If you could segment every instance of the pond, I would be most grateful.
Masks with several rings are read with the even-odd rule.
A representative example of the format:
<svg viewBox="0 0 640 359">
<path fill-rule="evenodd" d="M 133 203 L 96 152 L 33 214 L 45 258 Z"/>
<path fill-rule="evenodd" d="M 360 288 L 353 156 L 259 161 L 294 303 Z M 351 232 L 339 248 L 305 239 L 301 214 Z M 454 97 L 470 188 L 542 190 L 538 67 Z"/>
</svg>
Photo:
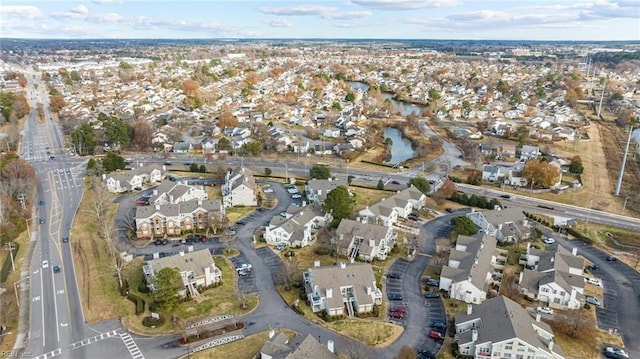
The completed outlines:
<svg viewBox="0 0 640 359">
<path fill-rule="evenodd" d="M 391 151 L 391 157 L 389 161 L 385 162 L 385 164 L 397 165 L 414 157 L 415 153 L 412 147 L 411 141 L 402 135 L 404 134 L 398 129 L 390 127 L 384 127 L 384 138 L 390 138 L 392 142 Z"/>
<path fill-rule="evenodd" d="M 417 116 L 421 116 L 422 112 L 422 106 L 401 101 L 394 99 L 392 94 L 384 92 L 382 96 L 386 99 L 389 99 L 392 103 L 396 111 L 400 111 L 401 115 L 405 117 L 414 112 Z M 366 83 L 357 81 L 350 81 L 349 83 L 351 90 L 356 90 L 360 89 L 364 92 L 368 91 L 370 86 Z"/>
</svg>

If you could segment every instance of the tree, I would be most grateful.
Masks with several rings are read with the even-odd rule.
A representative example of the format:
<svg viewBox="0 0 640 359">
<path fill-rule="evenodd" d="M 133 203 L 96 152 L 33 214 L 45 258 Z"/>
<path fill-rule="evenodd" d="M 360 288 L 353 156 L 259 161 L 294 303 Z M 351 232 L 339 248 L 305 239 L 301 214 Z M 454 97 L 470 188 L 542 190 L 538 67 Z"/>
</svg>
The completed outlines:
<svg viewBox="0 0 640 359">
<path fill-rule="evenodd" d="M 330 171 L 328 166 L 316 164 L 310 170 L 310 176 L 311 178 L 320 179 L 328 179 L 330 176 Z"/>
<path fill-rule="evenodd" d="M 551 187 L 557 183 L 559 176 L 557 167 L 548 162 L 539 160 L 531 160 L 526 162 L 523 171 L 523 176 L 527 181 L 527 182 L 532 188 L 537 185 L 543 187 Z"/>
<path fill-rule="evenodd" d="M 221 137 L 218 142 L 218 149 L 221 150 L 230 150 L 231 148 L 231 143 L 229 139 L 225 137 Z"/>
<path fill-rule="evenodd" d="M 526 141 L 529 137 L 530 133 L 530 131 L 528 127 L 524 125 L 518 127 L 515 133 L 515 135 L 519 145 L 520 146 L 522 147 L 526 142 Z"/>
<path fill-rule="evenodd" d="M 409 180 L 409 185 L 412 185 L 422 192 L 423 194 L 427 195 L 430 191 L 430 185 L 426 178 L 422 177 L 414 177 Z"/>
<path fill-rule="evenodd" d="M 442 146 L 443 145 L 443 141 L 441 137 L 437 135 L 433 135 L 429 137 L 429 150 L 432 152 L 439 150 Z"/>
<path fill-rule="evenodd" d="M 191 163 L 190 168 L 190 172 L 199 172 L 199 168 L 198 164 L 194 163 Z"/>
<path fill-rule="evenodd" d="M 87 174 L 90 176 L 101 176 L 105 171 L 102 162 L 95 159 L 94 157 L 90 158 L 87 164 Z"/>
<path fill-rule="evenodd" d="M 451 219 L 452 229 L 452 236 L 460 235 L 464 235 L 468 236 L 477 234 L 478 230 L 476 226 L 471 219 L 465 216 L 458 216 L 460 217 L 455 217 Z"/>
<path fill-rule="evenodd" d="M 197 81 L 188 79 L 183 81 L 183 91 L 187 96 L 191 96 L 195 95 L 198 91 L 199 89 L 199 85 Z"/>
<path fill-rule="evenodd" d="M 162 312 L 172 312 L 178 305 L 181 299 L 178 291 L 184 288 L 184 286 L 180 272 L 175 268 L 171 268 L 167 267 L 162 269 L 156 273 L 152 279 L 152 282 L 154 289 L 151 294 L 155 301 L 157 301 Z"/>
<path fill-rule="evenodd" d="M 227 127 L 234 127 L 238 125 L 238 123 L 237 119 L 231 112 L 231 111 L 227 105 L 225 105 L 222 112 L 219 117 L 218 121 L 219 121 L 218 125 L 222 130 Z"/>
<path fill-rule="evenodd" d="M 428 92 L 428 97 L 430 101 L 438 101 L 441 97 L 441 96 L 438 91 L 434 88 L 430 88 Z"/>
<path fill-rule="evenodd" d="M 144 151 L 148 149 L 151 144 L 153 136 L 153 131 L 151 127 L 145 122 L 137 121 L 139 122 L 134 123 L 133 128 L 133 140 L 132 144 L 136 149 Z"/>
<path fill-rule="evenodd" d="M 113 116 L 106 120 L 103 124 L 105 128 L 105 138 L 109 143 L 118 144 L 124 148 L 129 148 L 133 136 L 133 128 L 128 124 L 119 118 L 114 116 Z"/>
<path fill-rule="evenodd" d="M 569 170 L 571 173 L 582 174 L 584 170 L 584 167 L 581 158 L 577 155 L 572 158 L 570 163 Z"/>
<path fill-rule="evenodd" d="M 271 168 L 266 167 L 264 170 L 264 172 L 266 176 L 270 176 L 272 173 L 272 172 Z"/>
<path fill-rule="evenodd" d="M 331 224 L 332 229 L 337 227 L 343 218 L 348 218 L 352 214 L 353 210 L 354 202 L 349 193 L 348 189 L 344 186 L 339 186 L 328 192 L 323 206 L 323 210 L 330 213 L 333 217 Z"/>
<path fill-rule="evenodd" d="M 562 324 L 563 330 L 567 336 L 574 339 L 579 338 L 585 338 L 589 336 L 593 330 L 594 326 L 592 317 L 586 309 L 582 308 L 581 309 L 571 310 L 567 311 L 563 317 Z"/>
<path fill-rule="evenodd" d="M 412 348 L 406 345 L 400 349 L 399 353 L 395 356 L 394 355 L 394 359 L 417 359 L 417 352 Z"/>
<path fill-rule="evenodd" d="M 355 94 L 351 91 L 347 93 L 345 97 L 345 100 L 349 102 L 354 102 L 355 98 Z"/>
<path fill-rule="evenodd" d="M 53 112 L 58 113 L 66 104 L 62 96 L 60 95 L 54 95 L 50 96 L 50 107 Z"/>
<path fill-rule="evenodd" d="M 110 172 L 117 170 L 121 170 L 126 167 L 126 163 L 123 157 L 118 155 L 113 152 L 108 152 L 102 162 L 103 167 L 105 171 Z"/>
<path fill-rule="evenodd" d="M 94 150 L 95 144 L 93 129 L 91 125 L 87 123 L 84 123 L 73 131 L 71 134 L 71 140 L 75 147 L 78 154 L 83 155 L 92 154 Z"/>
<path fill-rule="evenodd" d="M 377 184 L 377 189 L 380 190 L 384 190 L 384 183 L 382 179 L 379 179 L 379 180 Z"/>
</svg>

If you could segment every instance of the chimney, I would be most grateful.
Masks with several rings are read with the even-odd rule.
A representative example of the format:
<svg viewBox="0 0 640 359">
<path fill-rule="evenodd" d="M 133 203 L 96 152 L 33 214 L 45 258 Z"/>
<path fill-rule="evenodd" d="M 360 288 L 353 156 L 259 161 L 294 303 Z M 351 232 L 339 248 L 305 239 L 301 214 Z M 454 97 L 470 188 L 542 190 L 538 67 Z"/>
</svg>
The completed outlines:
<svg viewBox="0 0 640 359">
<path fill-rule="evenodd" d="M 325 295 L 327 299 L 328 298 L 332 298 L 332 288 L 327 288 L 326 291 Z"/>
<path fill-rule="evenodd" d="M 156 204 L 155 206 L 155 210 L 158 211 L 160 210 L 160 205 Z"/>
<path fill-rule="evenodd" d="M 467 315 L 471 315 L 472 313 L 472 306 L 471 304 L 467 304 Z"/>
<path fill-rule="evenodd" d="M 350 258 L 350 264 L 353 264 L 354 262 L 354 258 Z"/>
<path fill-rule="evenodd" d="M 306 206 L 306 202 L 304 199 L 302 202 L 302 207 L 305 207 Z"/>
<path fill-rule="evenodd" d="M 179 251 L 179 255 L 182 256 L 184 256 L 185 252 L 184 254 L 184 251 L 180 250 L 182 251 Z"/>
<path fill-rule="evenodd" d="M 522 283 L 523 279 L 523 272 L 520 272 L 519 276 L 518 283 Z"/>
<path fill-rule="evenodd" d="M 342 262 L 340 262 L 340 267 L 341 269 L 345 269 L 346 267 L 346 263 Z"/>
<path fill-rule="evenodd" d="M 542 315 L 538 312 L 537 311 L 536 316 L 535 318 L 536 322 L 540 322 L 541 316 Z"/>
<path fill-rule="evenodd" d="M 188 253 L 192 253 L 194 249 L 193 245 L 189 245 L 187 248 Z"/>
<path fill-rule="evenodd" d="M 334 341 L 330 340 L 328 340 L 327 344 L 327 348 L 330 352 L 335 353 L 334 345 Z"/>
<path fill-rule="evenodd" d="M 529 253 L 530 248 L 531 244 L 530 242 L 527 242 L 526 253 Z"/>
<path fill-rule="evenodd" d="M 198 199 L 198 206 L 202 206 L 202 199 Z"/>
<path fill-rule="evenodd" d="M 316 267 L 320 267 L 320 261 L 318 260 L 314 260 L 313 266 Z"/>
<path fill-rule="evenodd" d="M 476 343 L 475 342 L 478 340 L 478 333 L 477 329 L 472 329 L 472 342 Z"/>
<path fill-rule="evenodd" d="M 275 332 L 272 328 L 269 332 L 269 339 L 272 339 L 274 337 L 275 333 Z"/>
<path fill-rule="evenodd" d="M 577 249 L 578 251 L 577 247 L 574 247 L 572 250 L 572 254 L 573 256 L 577 256 Z"/>
<path fill-rule="evenodd" d="M 548 347 L 550 351 L 553 351 L 554 344 L 553 339 L 549 339 Z"/>
<path fill-rule="evenodd" d="M 371 247 L 375 247 L 375 239 L 370 239 L 369 242 L 369 246 Z"/>
<path fill-rule="evenodd" d="M 367 295 L 371 295 L 372 294 L 372 290 L 371 286 L 367 286 Z"/>
<path fill-rule="evenodd" d="M 106 174 L 103 174 L 102 177 L 103 181 L 106 180 Z"/>
</svg>

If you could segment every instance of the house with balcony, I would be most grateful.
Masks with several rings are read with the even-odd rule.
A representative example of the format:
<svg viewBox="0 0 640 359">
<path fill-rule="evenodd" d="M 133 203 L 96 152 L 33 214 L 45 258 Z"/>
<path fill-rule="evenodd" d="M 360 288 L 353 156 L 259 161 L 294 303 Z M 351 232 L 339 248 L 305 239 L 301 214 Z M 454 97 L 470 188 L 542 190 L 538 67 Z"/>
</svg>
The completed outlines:
<svg viewBox="0 0 640 359">
<path fill-rule="evenodd" d="M 225 177 L 225 182 L 222 187 L 223 203 L 225 208 L 237 206 L 257 206 L 257 197 L 259 190 L 256 184 L 253 176 L 250 170 L 244 167 L 239 167 L 231 171 L 228 172 Z"/>
<path fill-rule="evenodd" d="M 474 211 L 466 215 L 483 233 L 495 238 L 498 242 L 507 243 L 519 242 L 530 237 L 530 225 L 527 219 L 521 210 L 510 208 L 505 209 L 500 209 L 484 211 Z"/>
<path fill-rule="evenodd" d="M 264 237 L 266 242 L 271 245 L 277 245 L 284 242 L 287 246 L 294 247 L 305 247 L 315 241 L 315 231 L 319 228 L 324 226 L 333 219 L 331 214 L 324 212 L 318 202 L 305 207 L 291 207 L 285 212 L 273 217 L 269 223 L 265 228 Z"/>
<path fill-rule="evenodd" d="M 282 332 L 277 333 L 273 329 L 269 331 L 269 337 L 260 350 L 260 359 L 307 359 L 311 358 L 316 359 L 335 359 L 339 357 L 335 354 L 335 345 L 332 340 L 328 340 L 327 346 L 322 345 L 314 336 L 308 335 L 300 342 L 297 341 L 291 342 L 288 336 Z"/>
<path fill-rule="evenodd" d="M 577 256 L 577 247 L 571 252 L 556 244 L 549 245 L 543 250 L 532 247 L 529 242 L 526 254 L 519 260 L 526 267 L 520 274 L 518 281 L 522 293 L 531 299 L 546 302 L 551 308 L 568 309 L 579 309 L 584 303 L 584 286 L 585 280 L 583 276 L 584 261 Z"/>
<path fill-rule="evenodd" d="M 107 188 L 110 193 L 122 193 L 136 188 L 140 188 L 147 183 L 153 183 L 162 181 L 166 174 L 166 169 L 164 166 L 156 165 L 149 165 L 136 167 L 130 170 L 116 171 L 118 172 L 103 175 L 103 180 Z"/>
<path fill-rule="evenodd" d="M 199 186 L 177 183 L 170 181 L 165 181 L 157 187 L 153 189 L 152 195 L 149 200 L 149 205 L 175 204 L 195 200 L 203 201 L 208 199 L 208 195 L 203 186 Z"/>
<path fill-rule="evenodd" d="M 336 237 L 335 239 L 339 253 L 348 257 L 352 260 L 359 259 L 365 261 L 371 261 L 374 259 L 384 260 L 395 244 L 396 236 L 391 227 L 367 223 L 362 223 L 358 221 L 347 219 L 342 219 L 336 231 Z"/>
<path fill-rule="evenodd" d="M 506 261 L 506 252 L 497 249 L 495 240 L 489 236 L 481 233 L 474 236 L 458 236 L 455 248 L 450 251 L 448 263 L 443 267 L 441 272 L 439 289 L 448 292 L 450 297 L 469 303 L 479 304 L 486 300 L 488 291 L 492 285 L 500 285 L 503 275 L 495 270 L 504 268 Z"/>
<path fill-rule="evenodd" d="M 164 268 L 176 268 L 181 275 L 184 287 L 179 290 L 178 294 L 184 297 L 194 297 L 199 295 L 199 288 L 206 287 L 216 284 L 222 280 L 222 272 L 216 265 L 208 249 L 203 249 L 198 251 L 186 253 L 182 251 L 175 255 L 154 259 L 147 262 L 143 267 L 143 272 L 146 283 L 150 290 L 155 290 L 153 282 L 154 276 Z"/>
<path fill-rule="evenodd" d="M 468 304 L 466 313 L 456 314 L 455 319 L 455 339 L 461 354 L 465 356 L 470 356 L 476 359 L 509 358 L 534 358 L 563 359 L 564 355 L 561 348 L 553 342 L 554 334 L 549 325 L 541 321 L 539 312 L 535 317 L 517 303 L 504 296 L 497 296 L 475 306 Z"/>
<path fill-rule="evenodd" d="M 423 208 L 426 202 L 426 196 L 414 186 L 411 186 L 371 206 L 369 206 L 359 211 L 359 220 L 364 223 L 380 224 L 386 226 L 391 226 L 397 222 L 398 217 L 407 218 L 410 213 L 417 211 Z"/>
<path fill-rule="evenodd" d="M 325 199 L 326 199 L 327 193 L 339 186 L 343 186 L 348 189 L 349 185 L 347 179 L 348 178 L 342 178 L 334 177 L 336 178 L 322 179 L 310 179 L 307 183 L 305 187 L 306 196 L 310 203 L 316 203 L 323 204 Z"/>
<path fill-rule="evenodd" d="M 337 266 L 320 266 L 320 261 L 315 261 L 314 266 L 308 269 L 303 275 L 308 303 L 314 313 L 325 311 L 329 316 L 345 315 L 351 317 L 358 313 L 365 313 L 372 312 L 375 305 L 382 305 L 382 291 L 376 287 L 376 282 L 371 265 L 367 263 L 355 263 L 349 264 L 341 263 Z"/>
<path fill-rule="evenodd" d="M 135 221 L 136 227 L 136 236 L 138 239 L 153 238 L 162 238 L 172 236 L 178 236 L 186 232 L 197 230 L 205 230 L 209 228 L 218 228 L 225 218 L 225 210 L 220 200 L 192 200 L 175 204 L 168 204 L 136 207 Z"/>
</svg>

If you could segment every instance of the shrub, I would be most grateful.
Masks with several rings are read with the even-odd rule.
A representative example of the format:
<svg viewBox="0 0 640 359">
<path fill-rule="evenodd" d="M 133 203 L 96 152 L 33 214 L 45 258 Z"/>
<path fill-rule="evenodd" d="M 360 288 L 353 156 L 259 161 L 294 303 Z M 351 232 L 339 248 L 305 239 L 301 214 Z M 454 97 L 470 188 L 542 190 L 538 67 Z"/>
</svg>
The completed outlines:
<svg viewBox="0 0 640 359">
<path fill-rule="evenodd" d="M 129 293 L 127 296 L 127 300 L 128 299 L 136 304 L 135 314 L 138 315 L 144 313 L 145 309 L 145 301 L 141 298 L 133 293 Z"/>
<path fill-rule="evenodd" d="M 589 303 L 585 303 L 584 305 L 584 309 L 589 310 L 590 310 L 591 307 Z"/>
<path fill-rule="evenodd" d="M 331 249 L 329 247 L 325 246 L 319 246 L 319 247 L 314 250 L 316 251 L 314 251 L 316 255 L 327 255 L 331 253 Z"/>
<path fill-rule="evenodd" d="M 122 281 L 122 286 L 119 286 L 119 291 L 121 296 L 127 296 L 129 288 L 129 285 L 127 280 L 126 279 Z"/>
<path fill-rule="evenodd" d="M 150 316 L 147 316 L 143 318 L 142 324 L 146 327 L 158 327 L 164 324 L 165 320 L 163 316 L 159 316 L 158 320 Z"/>
<path fill-rule="evenodd" d="M 148 293 L 149 291 L 149 289 L 144 281 L 143 281 L 139 283 L 137 290 L 141 293 Z"/>
</svg>

